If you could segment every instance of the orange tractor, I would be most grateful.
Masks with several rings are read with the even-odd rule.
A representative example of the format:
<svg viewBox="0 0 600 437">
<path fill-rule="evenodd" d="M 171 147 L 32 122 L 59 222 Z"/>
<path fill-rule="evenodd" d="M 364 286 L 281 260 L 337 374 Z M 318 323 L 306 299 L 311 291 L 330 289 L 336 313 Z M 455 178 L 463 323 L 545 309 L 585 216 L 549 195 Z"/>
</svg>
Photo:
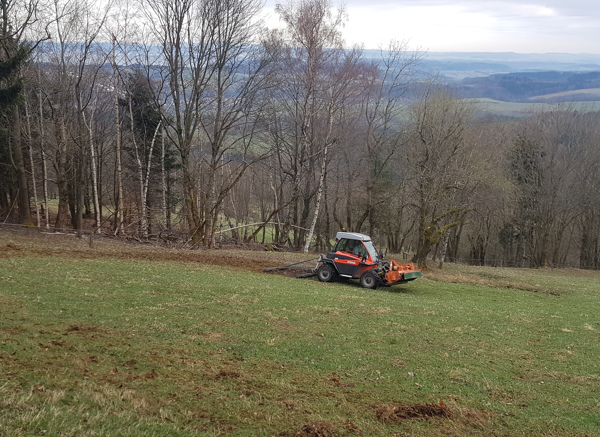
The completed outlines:
<svg viewBox="0 0 600 437">
<path fill-rule="evenodd" d="M 362 287 L 370 289 L 374 289 L 381 285 L 389 286 L 414 280 L 422 276 L 421 271 L 415 269 L 413 263 L 402 264 L 392 260 L 388 262 L 383 260 L 384 256 L 377 251 L 369 236 L 363 234 L 350 232 L 337 232 L 336 241 L 333 251 L 319 257 L 316 269 L 316 274 L 320 282 L 328 282 L 340 278 L 359 279 Z"/>
</svg>

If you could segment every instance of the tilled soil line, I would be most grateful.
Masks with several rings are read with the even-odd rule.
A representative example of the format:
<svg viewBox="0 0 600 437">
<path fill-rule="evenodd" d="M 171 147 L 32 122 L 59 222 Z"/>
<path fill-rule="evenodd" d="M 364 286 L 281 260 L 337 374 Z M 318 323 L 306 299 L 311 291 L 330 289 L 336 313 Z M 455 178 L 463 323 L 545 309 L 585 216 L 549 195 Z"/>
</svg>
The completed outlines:
<svg viewBox="0 0 600 437">
<path fill-rule="evenodd" d="M 218 266 L 253 272 L 264 272 L 266 268 L 286 265 L 313 258 L 315 254 L 304 255 L 298 252 L 267 252 L 262 244 L 238 248 L 214 249 L 167 248 L 157 245 L 126 242 L 116 238 L 95 236 L 91 242 L 88 238 L 78 238 L 73 235 L 63 234 L 20 232 L 0 230 L 0 258 L 39 256 L 48 257 L 81 258 L 85 259 L 108 258 L 151 261 L 174 261 Z M 293 277 L 306 272 L 302 267 L 313 267 L 316 262 L 311 261 L 294 269 L 274 270 L 268 273 Z"/>
</svg>

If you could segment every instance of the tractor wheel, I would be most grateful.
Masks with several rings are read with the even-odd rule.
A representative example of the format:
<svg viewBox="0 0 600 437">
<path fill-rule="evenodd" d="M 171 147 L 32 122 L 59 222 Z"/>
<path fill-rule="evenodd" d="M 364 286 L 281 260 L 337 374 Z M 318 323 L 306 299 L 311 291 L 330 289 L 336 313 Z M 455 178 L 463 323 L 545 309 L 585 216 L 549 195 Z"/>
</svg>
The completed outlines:
<svg viewBox="0 0 600 437">
<path fill-rule="evenodd" d="M 360 283 L 363 288 L 372 289 L 376 289 L 379 283 L 379 279 L 376 275 L 376 274 L 370 271 L 366 271 L 360 278 Z"/>
<path fill-rule="evenodd" d="M 319 268 L 317 272 L 317 276 L 319 281 L 322 282 L 328 282 L 332 281 L 335 275 L 335 274 L 334 270 L 332 266 L 328 264 L 322 264 Z"/>
</svg>

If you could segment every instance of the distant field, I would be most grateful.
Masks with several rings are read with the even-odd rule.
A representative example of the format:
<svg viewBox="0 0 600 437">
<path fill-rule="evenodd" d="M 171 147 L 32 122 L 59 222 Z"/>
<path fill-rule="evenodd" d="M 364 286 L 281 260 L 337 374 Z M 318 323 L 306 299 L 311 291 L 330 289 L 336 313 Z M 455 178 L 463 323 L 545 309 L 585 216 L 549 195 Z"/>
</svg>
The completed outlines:
<svg viewBox="0 0 600 437">
<path fill-rule="evenodd" d="M 448 265 L 404 286 L 365 291 L 356 283 L 328 283 L 263 273 L 264 268 L 316 257 L 302 254 L 238 250 L 178 250 L 99 239 L 93 241 L 67 236 L 0 231 L 0 435 L 5 436 L 324 436 L 600 436 L 600 277 L 600 273 L 576 270 L 532 270 Z"/>
<path fill-rule="evenodd" d="M 515 117 L 524 117 L 540 111 L 544 111 L 555 110 L 561 107 L 585 112 L 594 111 L 600 111 L 600 101 L 594 102 L 565 102 L 560 104 L 550 103 L 524 103 L 504 102 L 485 98 L 480 99 L 470 99 L 468 100 L 476 104 L 477 108 L 481 111 L 496 115 Z M 534 99 L 550 97 L 546 96 L 539 96 Z M 600 90 L 598 90 L 599 95 L 600 100 Z M 560 93 L 566 96 L 566 93 Z"/>
<path fill-rule="evenodd" d="M 547 100 L 559 99 L 568 101 L 569 98 L 573 98 L 573 100 L 577 100 L 577 96 L 592 96 L 597 97 L 600 101 L 600 88 L 595 88 L 591 89 L 584 89 L 555 93 L 542 95 L 530 98 L 529 100 L 538 100 L 549 99 Z M 596 102 L 579 102 L 582 103 L 589 103 L 592 108 L 593 106 L 596 110 L 600 105 Z"/>
</svg>

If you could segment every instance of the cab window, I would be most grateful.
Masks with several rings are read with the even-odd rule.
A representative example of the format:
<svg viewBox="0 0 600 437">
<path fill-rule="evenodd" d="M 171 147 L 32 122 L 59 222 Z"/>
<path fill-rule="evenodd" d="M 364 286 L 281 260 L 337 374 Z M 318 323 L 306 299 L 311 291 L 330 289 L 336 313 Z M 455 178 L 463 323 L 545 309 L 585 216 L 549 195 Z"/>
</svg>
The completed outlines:
<svg viewBox="0 0 600 437">
<path fill-rule="evenodd" d="M 336 244 L 334 248 L 334 251 L 343 251 L 346 249 L 344 249 L 346 245 L 347 241 L 347 239 L 342 238 L 336 242 Z"/>
<path fill-rule="evenodd" d="M 359 256 L 366 258 L 369 258 L 369 250 L 365 246 L 360 240 L 344 239 L 340 239 L 337 243 L 334 249 L 336 251 L 347 252 Z"/>
<path fill-rule="evenodd" d="M 372 261 L 372 262 L 376 263 L 379 262 L 379 258 L 378 253 L 372 242 L 373 241 L 366 241 L 365 244 L 367 250 L 371 257 Z"/>
</svg>

